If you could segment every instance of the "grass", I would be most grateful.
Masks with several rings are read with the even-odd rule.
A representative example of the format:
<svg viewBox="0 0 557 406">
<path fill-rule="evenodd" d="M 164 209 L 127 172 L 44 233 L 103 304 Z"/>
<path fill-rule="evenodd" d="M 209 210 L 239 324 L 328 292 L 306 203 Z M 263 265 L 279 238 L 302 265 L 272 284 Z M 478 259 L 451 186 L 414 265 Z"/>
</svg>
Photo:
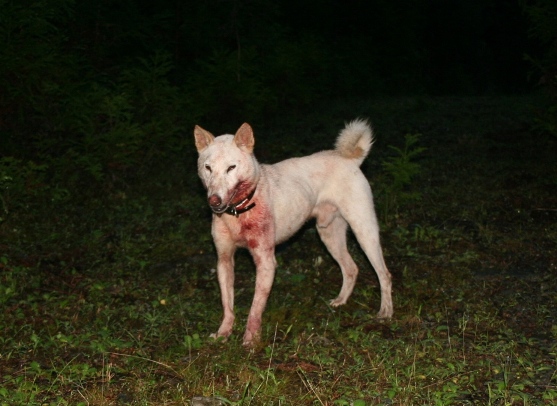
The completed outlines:
<svg viewBox="0 0 557 406">
<path fill-rule="evenodd" d="M 522 98 L 442 99 L 340 102 L 314 113 L 285 124 L 271 124 L 256 148 L 261 160 L 269 162 L 330 147 L 343 120 L 363 115 L 373 118 L 378 140 L 364 168 L 374 188 L 387 263 L 394 275 L 395 318 L 385 323 L 373 318 L 379 304 L 379 288 L 374 274 L 351 237 L 351 251 L 363 271 L 348 305 L 335 310 L 326 304 L 340 289 L 341 274 L 318 240 L 311 224 L 277 252 L 278 273 L 264 318 L 262 345 L 252 352 L 241 347 L 242 330 L 253 293 L 254 275 L 252 261 L 244 251 L 237 254 L 237 331 L 226 344 L 207 338 L 219 326 L 221 310 L 210 231 L 210 215 L 196 174 L 193 141 L 188 156 L 167 160 L 172 162 L 134 180 L 108 181 L 100 189 L 86 188 L 52 204 L 37 197 L 9 213 L 0 225 L 0 356 L 0 405 L 261 405 L 543 405 L 557 402 L 557 288 L 555 280 L 557 249 L 557 174 L 554 162 L 555 141 L 530 132 L 530 100 Z M 396 200 L 388 182 L 394 178 L 381 163 L 394 161 L 392 153 L 405 149 L 404 135 L 421 133 L 417 146 L 426 149 L 412 161 L 421 168 L 398 192 L 406 198 Z"/>
</svg>

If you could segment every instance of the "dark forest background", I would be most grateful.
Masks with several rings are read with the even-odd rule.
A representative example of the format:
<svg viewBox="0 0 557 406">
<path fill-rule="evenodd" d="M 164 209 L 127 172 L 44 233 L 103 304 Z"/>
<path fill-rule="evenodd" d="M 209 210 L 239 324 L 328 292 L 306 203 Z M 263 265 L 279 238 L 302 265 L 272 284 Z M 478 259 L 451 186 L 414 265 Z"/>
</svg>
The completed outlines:
<svg viewBox="0 0 557 406">
<path fill-rule="evenodd" d="M 0 0 L 0 405 L 248 405 L 304 404 L 339 405 L 556 405 L 557 393 L 557 268 L 557 0 Z M 349 304 L 334 310 L 327 303 L 341 285 L 341 273 L 317 237 L 312 223 L 276 251 L 277 276 L 264 318 L 261 346 L 249 354 L 241 349 L 241 333 L 251 301 L 255 272 L 249 253 L 242 249 L 236 256 L 236 332 L 226 344 L 209 339 L 221 317 L 215 249 L 211 236 L 211 211 L 197 173 L 193 128 L 197 123 L 215 134 L 234 133 L 244 121 L 254 125 L 257 157 L 265 164 L 331 147 L 343 121 L 368 117 L 377 133 L 377 143 L 362 169 L 373 190 L 386 260 L 393 277 L 395 316 L 390 322 L 375 320 L 380 288 L 353 234 L 347 234 L 349 248 L 362 272 Z"/>
<path fill-rule="evenodd" d="M 556 7 L 552 1 L 476 0 L 461 1 L 431 0 L 424 1 L 306 0 L 209 0 L 205 1 L 149 0 L 0 0 L 0 138 L 4 181 L 14 187 L 14 180 L 49 169 L 56 173 L 101 180 L 109 170 L 124 170 L 149 163 L 166 151 L 180 149 L 196 122 L 220 132 L 232 132 L 243 120 L 263 125 L 281 112 L 293 118 L 324 101 L 403 95 L 486 95 L 528 92 L 541 86 L 549 90 L 555 85 Z"/>
</svg>

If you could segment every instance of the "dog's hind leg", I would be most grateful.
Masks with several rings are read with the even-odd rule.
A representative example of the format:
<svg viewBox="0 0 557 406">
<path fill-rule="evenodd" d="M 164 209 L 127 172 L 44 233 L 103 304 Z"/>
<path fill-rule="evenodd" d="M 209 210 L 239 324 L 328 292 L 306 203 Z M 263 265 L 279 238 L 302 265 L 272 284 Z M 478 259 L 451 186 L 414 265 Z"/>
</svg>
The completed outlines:
<svg viewBox="0 0 557 406">
<path fill-rule="evenodd" d="M 380 243 L 379 230 L 378 223 L 372 203 L 368 204 L 362 201 L 358 201 L 358 207 L 352 207 L 350 211 L 345 209 L 343 215 L 347 220 L 361 247 L 374 268 L 379 280 L 381 291 L 381 304 L 380 309 L 377 315 L 380 318 L 389 318 L 393 315 L 392 293 L 391 295 L 392 287 L 391 275 L 385 263 Z"/>
<path fill-rule="evenodd" d="M 331 255 L 337 262 L 341 268 L 343 279 L 342 287 L 337 298 L 331 300 L 330 304 L 335 307 L 346 303 L 352 292 L 355 285 L 358 273 L 358 268 L 347 249 L 347 242 L 346 237 L 347 223 L 338 213 L 336 207 L 329 205 L 323 205 L 318 208 L 317 221 L 317 230 L 321 239 Z"/>
</svg>

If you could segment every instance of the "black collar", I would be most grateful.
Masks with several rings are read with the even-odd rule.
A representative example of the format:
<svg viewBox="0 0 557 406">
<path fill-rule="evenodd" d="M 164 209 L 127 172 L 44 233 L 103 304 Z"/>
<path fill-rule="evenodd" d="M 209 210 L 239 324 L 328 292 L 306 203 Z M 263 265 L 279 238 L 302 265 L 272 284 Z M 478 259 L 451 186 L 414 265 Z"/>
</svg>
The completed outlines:
<svg viewBox="0 0 557 406">
<path fill-rule="evenodd" d="M 244 199 L 238 203 L 229 205 L 224 212 L 233 215 L 237 217 L 242 213 L 246 212 L 251 209 L 257 204 L 254 202 L 244 207 L 240 207 L 245 204 L 251 200 L 255 194 L 256 188 L 254 188 L 252 192 Z"/>
</svg>

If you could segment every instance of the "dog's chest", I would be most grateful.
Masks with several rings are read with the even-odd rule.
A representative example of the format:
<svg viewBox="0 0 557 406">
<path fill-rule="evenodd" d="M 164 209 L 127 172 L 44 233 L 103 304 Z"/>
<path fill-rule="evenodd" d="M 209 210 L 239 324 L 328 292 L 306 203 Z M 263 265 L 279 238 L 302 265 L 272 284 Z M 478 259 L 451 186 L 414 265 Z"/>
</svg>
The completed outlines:
<svg viewBox="0 0 557 406">
<path fill-rule="evenodd" d="M 237 246 L 250 249 L 255 249 L 261 246 L 274 245 L 274 228 L 271 214 L 268 208 L 258 202 L 257 201 L 255 206 L 247 212 L 243 213 L 236 217 L 225 214 L 220 218 L 225 224 L 229 231 L 232 238 Z"/>
</svg>

